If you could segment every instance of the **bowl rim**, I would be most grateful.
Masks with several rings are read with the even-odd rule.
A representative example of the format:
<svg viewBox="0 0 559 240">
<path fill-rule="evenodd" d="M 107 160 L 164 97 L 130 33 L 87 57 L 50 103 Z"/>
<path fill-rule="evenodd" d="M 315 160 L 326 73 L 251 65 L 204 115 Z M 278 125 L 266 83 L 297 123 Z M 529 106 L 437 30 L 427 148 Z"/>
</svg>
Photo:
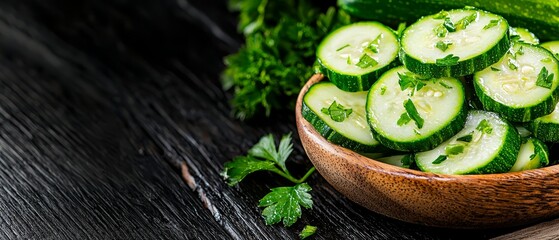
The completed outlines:
<svg viewBox="0 0 559 240">
<path fill-rule="evenodd" d="M 405 177 L 422 178 L 435 179 L 447 181 L 458 181 L 462 182 L 467 181 L 501 181 L 515 179 L 521 180 L 528 178 L 541 178 L 555 174 L 559 174 L 559 164 L 540 168 L 515 172 L 484 174 L 456 175 L 425 172 L 419 170 L 403 168 L 378 161 L 372 158 L 367 157 L 351 150 L 329 142 L 317 131 L 312 124 L 302 117 L 302 104 L 304 95 L 312 85 L 326 79 L 325 75 L 318 73 L 314 73 L 301 89 L 297 98 L 295 110 L 296 120 L 298 129 L 313 138 L 313 142 L 315 142 L 322 146 L 327 146 L 333 150 L 348 157 L 344 158 L 349 164 L 357 164 L 380 173 L 403 176 Z M 307 152 L 306 146 L 303 146 Z"/>
</svg>

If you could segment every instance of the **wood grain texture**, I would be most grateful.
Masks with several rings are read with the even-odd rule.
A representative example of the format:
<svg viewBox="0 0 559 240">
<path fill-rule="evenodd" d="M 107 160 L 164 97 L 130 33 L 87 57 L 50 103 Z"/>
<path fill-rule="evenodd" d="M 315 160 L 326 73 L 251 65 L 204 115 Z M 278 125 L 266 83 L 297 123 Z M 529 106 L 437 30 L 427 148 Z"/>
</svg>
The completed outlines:
<svg viewBox="0 0 559 240">
<path fill-rule="evenodd" d="M 305 224 L 319 226 L 315 239 L 457 239 L 467 237 L 481 239 L 498 236 L 517 229 L 498 229 L 479 231 L 439 229 L 410 224 L 381 216 L 355 204 L 336 191 L 317 173 L 310 178 L 314 203 L 313 210 L 304 210 L 302 219 L 292 227 L 266 226 L 256 203 L 270 188 L 290 184 L 272 175 L 262 172 L 249 177 L 237 187 L 228 187 L 219 175 L 224 162 L 242 154 L 261 137 L 270 132 L 278 136 L 290 132 L 294 133 L 294 153 L 288 164 L 299 175 L 311 166 L 296 134 L 295 119 L 292 111 L 280 112 L 271 118 L 242 122 L 233 119 L 229 105 L 230 93 L 222 91 L 218 75 L 223 68 L 222 57 L 239 49 L 242 39 L 236 32 L 236 17 L 226 10 L 226 1 L 213 2 L 177 0 L 142 1 L 120 0 L 90 0 L 80 1 L 58 0 L 9 0 L 0 2 L 0 45 L 4 57 L 0 62 L 0 207 L 3 213 L 0 218 L 1 238 L 101 239 L 295 239 Z"/>
</svg>

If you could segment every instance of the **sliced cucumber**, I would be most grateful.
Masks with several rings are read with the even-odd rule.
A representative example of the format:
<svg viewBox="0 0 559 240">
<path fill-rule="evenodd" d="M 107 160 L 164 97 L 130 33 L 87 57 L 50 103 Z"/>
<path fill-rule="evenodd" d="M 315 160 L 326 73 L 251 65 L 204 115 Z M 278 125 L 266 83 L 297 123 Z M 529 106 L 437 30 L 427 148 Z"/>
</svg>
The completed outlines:
<svg viewBox="0 0 559 240">
<path fill-rule="evenodd" d="M 532 169 L 535 169 L 549 165 L 549 152 L 547 146 L 541 141 L 536 138 L 528 138 L 523 141 L 520 147 L 519 153 L 515 163 L 509 172 L 514 172 Z"/>
<path fill-rule="evenodd" d="M 525 127 L 516 125 L 515 128 L 516 126 L 517 131 L 521 137 L 525 138 L 529 137 L 532 133 L 526 128 Z"/>
<path fill-rule="evenodd" d="M 450 139 L 434 149 L 429 151 L 416 153 L 415 158 L 417 166 L 423 171 L 445 174 L 472 174 L 493 173 L 508 172 L 514 164 L 521 144 L 521 138 L 514 127 L 496 113 L 479 110 L 473 110 L 469 112 L 464 129 Z"/>
<path fill-rule="evenodd" d="M 398 40 L 393 30 L 378 22 L 358 22 L 340 28 L 329 34 L 319 45 L 317 51 L 317 58 L 321 67 L 321 71 L 339 88 L 346 91 L 361 91 L 368 90 L 381 74 L 397 64 L 396 58 L 397 58 L 399 46 Z"/>
<path fill-rule="evenodd" d="M 536 45 L 539 44 L 539 39 L 531 32 L 527 29 L 525 28 L 511 27 L 509 31 L 510 31 L 510 36 L 511 40 L 516 41 L 518 41 Z"/>
<path fill-rule="evenodd" d="M 534 136 L 543 141 L 548 142 L 554 142 L 559 143 L 559 102 L 555 108 L 553 112 L 545 116 L 540 117 L 530 122 L 526 127 L 529 130 L 534 134 Z"/>
<path fill-rule="evenodd" d="M 437 14 L 424 17 L 404 30 L 401 39 L 401 50 L 399 54 L 400 59 L 409 70 L 415 73 L 436 77 L 447 76 L 464 76 L 481 70 L 496 62 L 506 53 L 510 46 L 508 35 L 509 25 L 503 17 L 485 11 L 469 9 L 458 9 L 456 10 L 444 11 Z"/>
<path fill-rule="evenodd" d="M 324 81 L 314 84 L 303 97 L 302 116 L 313 125 L 318 132 L 329 141 L 357 152 L 378 152 L 384 149 L 377 140 L 374 139 L 371 131 L 367 123 L 365 113 L 365 104 L 367 93 L 366 91 L 356 92 L 346 92 L 336 87 L 333 83 Z"/>
<path fill-rule="evenodd" d="M 435 79 L 422 80 L 416 75 L 410 72 L 403 65 L 387 71 L 371 88 L 367 98 L 366 109 L 368 122 L 379 142 L 389 148 L 402 151 L 421 151 L 433 148 L 449 138 L 462 129 L 466 117 L 464 88 L 460 80 L 450 77 Z"/>
<path fill-rule="evenodd" d="M 498 62 L 474 75 L 474 87 L 477 95 L 483 105 L 484 109 L 500 113 L 504 117 L 511 121 L 518 122 L 527 122 L 541 116 L 551 113 L 559 100 L 559 66 L 557 60 L 552 56 L 550 52 L 539 46 L 517 42 L 512 47 L 510 51 Z"/>
<path fill-rule="evenodd" d="M 554 41 L 546 42 L 539 45 L 547 49 L 552 52 L 555 57 L 555 58 L 559 60 L 559 39 L 558 41 Z"/>
<path fill-rule="evenodd" d="M 377 160 L 388 164 L 405 168 L 409 168 L 413 165 L 414 158 L 413 154 L 405 154 L 403 155 L 397 155 L 380 158 L 376 159 Z"/>
</svg>

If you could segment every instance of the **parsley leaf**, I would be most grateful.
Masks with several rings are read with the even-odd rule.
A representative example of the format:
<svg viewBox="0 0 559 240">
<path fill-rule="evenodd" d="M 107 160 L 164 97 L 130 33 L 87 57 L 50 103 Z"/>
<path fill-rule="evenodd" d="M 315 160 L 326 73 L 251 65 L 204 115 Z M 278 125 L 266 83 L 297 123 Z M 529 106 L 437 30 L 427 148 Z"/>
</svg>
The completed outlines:
<svg viewBox="0 0 559 240">
<path fill-rule="evenodd" d="M 379 94 L 384 95 L 386 93 L 387 87 L 386 86 L 382 86 L 381 89 L 381 93 Z"/>
<path fill-rule="evenodd" d="M 251 156 L 236 156 L 233 161 L 224 164 L 224 170 L 221 175 L 227 180 L 228 185 L 233 186 L 237 184 L 243 180 L 246 176 L 252 173 L 257 171 L 268 170 L 268 171 L 276 169 L 275 163 L 268 161 L 263 161 L 255 158 Z"/>
<path fill-rule="evenodd" d="M 463 153 L 464 149 L 464 145 L 462 144 L 448 144 L 445 148 L 445 153 L 448 155 L 457 155 L 461 153 Z"/>
<path fill-rule="evenodd" d="M 444 52 L 448 49 L 449 45 L 453 45 L 451 44 L 453 43 L 449 42 L 438 41 L 435 46 L 437 48 Z"/>
<path fill-rule="evenodd" d="M 434 164 L 439 164 L 443 162 L 447 159 L 447 156 L 445 155 L 440 155 L 431 163 Z"/>
<path fill-rule="evenodd" d="M 500 23 L 500 20 L 494 19 L 492 19 L 488 24 L 483 27 L 484 30 L 486 30 L 496 26 Z"/>
<path fill-rule="evenodd" d="M 427 85 L 420 79 L 416 77 L 414 73 L 408 72 L 406 72 L 402 74 L 401 73 L 397 73 L 399 77 L 399 81 L 398 82 L 401 90 L 403 91 L 409 88 L 413 89 L 412 90 L 410 94 L 412 96 L 414 95 L 415 91 L 418 91 Z"/>
<path fill-rule="evenodd" d="M 502 71 L 500 69 L 492 66 L 489 68 L 493 71 Z"/>
<path fill-rule="evenodd" d="M 467 142 L 471 142 L 473 138 L 473 131 L 472 133 L 465 135 L 456 139 L 458 141 Z"/>
<path fill-rule="evenodd" d="M 301 206 L 308 209 L 311 208 L 313 204 L 312 197 L 309 193 L 312 189 L 307 183 L 302 183 L 291 187 L 279 187 L 271 189 L 271 192 L 262 198 L 259 203 L 258 207 L 265 207 L 262 214 L 265 218 L 266 224 L 271 225 L 282 221 L 284 226 L 288 227 L 295 223 L 300 218 L 302 211 Z"/>
<path fill-rule="evenodd" d="M 402 113 L 400 117 L 397 122 L 397 125 L 400 126 L 406 125 L 408 123 L 412 120 L 408 114 L 406 113 Z"/>
<path fill-rule="evenodd" d="M 448 30 L 446 28 L 443 24 L 442 24 L 438 25 L 438 26 L 434 28 L 434 33 L 435 33 L 437 37 L 442 38 L 446 36 L 448 34 Z"/>
<path fill-rule="evenodd" d="M 377 53 L 379 52 L 379 45 L 381 37 L 381 34 L 380 34 L 372 41 L 371 41 L 367 47 L 367 49 L 371 50 L 372 52 Z"/>
<path fill-rule="evenodd" d="M 404 107 L 406 110 L 407 115 L 415 122 L 417 127 L 420 129 L 422 128 L 424 123 L 424 119 L 421 117 L 416 108 L 414 104 L 411 99 L 407 99 L 409 100 L 404 101 Z"/>
<path fill-rule="evenodd" d="M 365 69 L 363 68 L 373 67 L 377 65 L 378 63 L 377 61 L 368 55 L 369 54 L 364 53 L 360 58 L 358 64 L 357 62 L 356 66 Z"/>
<path fill-rule="evenodd" d="M 479 125 L 475 129 L 483 133 L 490 134 L 491 134 L 493 129 L 492 129 L 491 125 L 490 125 L 488 120 L 484 119 L 477 124 Z"/>
<path fill-rule="evenodd" d="M 347 44 L 343 46 L 337 49 L 336 48 L 336 52 L 340 51 L 348 47 L 350 47 L 350 44 Z"/>
<path fill-rule="evenodd" d="M 276 149 L 274 139 L 272 134 L 268 134 L 260 139 L 258 143 L 253 146 L 248 152 L 251 156 L 262 158 L 269 161 L 273 162 L 279 165 L 281 169 L 287 172 L 287 169 L 284 163 L 292 152 L 291 134 L 287 134 L 283 136 L 280 142 L 278 149 Z"/>
<path fill-rule="evenodd" d="M 445 19 L 449 16 L 448 12 L 443 10 L 444 11 L 441 11 L 432 17 L 435 19 Z"/>
<path fill-rule="evenodd" d="M 306 225 L 303 229 L 299 235 L 300 239 L 305 239 L 309 237 L 314 234 L 316 233 L 317 227 L 316 226 Z"/>
<path fill-rule="evenodd" d="M 475 12 L 474 13 L 461 19 L 455 24 L 456 28 L 456 30 L 461 30 L 465 29 L 468 25 L 476 20 L 478 16 L 478 14 L 479 13 Z"/>
<path fill-rule="evenodd" d="M 452 66 L 457 64 L 459 60 L 459 57 L 452 54 L 450 54 L 444 57 L 445 58 L 436 59 L 436 63 L 434 63 L 438 66 Z"/>
<path fill-rule="evenodd" d="M 547 69 L 545 68 L 547 67 L 542 67 L 538 75 L 536 83 L 537 86 L 549 89 L 551 89 L 553 82 L 554 75 L 553 73 L 549 74 Z"/>
<path fill-rule="evenodd" d="M 518 68 L 518 63 L 513 58 L 509 58 L 508 63 L 508 67 L 512 70 L 517 70 Z"/>
<path fill-rule="evenodd" d="M 444 19 L 443 25 L 448 31 L 449 32 L 455 32 L 457 30 L 453 23 L 452 23 L 451 19 L 447 17 L 447 18 Z"/>
<path fill-rule="evenodd" d="M 333 101 L 331 105 L 327 108 L 323 108 L 322 107 L 321 112 L 326 114 L 330 116 L 331 119 L 337 122 L 342 122 L 354 111 L 350 108 L 345 108 L 340 104 L 339 104 L 335 101 Z"/>
</svg>

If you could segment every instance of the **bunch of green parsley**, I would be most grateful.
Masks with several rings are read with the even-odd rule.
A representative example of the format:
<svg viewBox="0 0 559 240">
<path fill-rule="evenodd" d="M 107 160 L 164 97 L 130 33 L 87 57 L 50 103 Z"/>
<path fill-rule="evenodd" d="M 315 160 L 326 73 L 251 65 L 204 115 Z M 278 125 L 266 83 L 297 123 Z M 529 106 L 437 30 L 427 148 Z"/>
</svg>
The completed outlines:
<svg viewBox="0 0 559 240">
<path fill-rule="evenodd" d="M 231 103 L 235 117 L 243 120 L 258 115 L 270 116 L 273 110 L 293 108 L 298 93 L 301 88 L 314 72 L 315 52 L 318 45 L 325 36 L 335 28 L 348 24 L 351 20 L 349 15 L 332 7 L 324 9 L 308 0 L 230 0 L 230 9 L 239 13 L 239 19 L 238 30 L 243 33 L 246 41 L 237 53 L 230 55 L 225 58 L 226 67 L 222 75 L 222 83 L 225 90 L 233 89 L 234 94 Z"/>
</svg>

